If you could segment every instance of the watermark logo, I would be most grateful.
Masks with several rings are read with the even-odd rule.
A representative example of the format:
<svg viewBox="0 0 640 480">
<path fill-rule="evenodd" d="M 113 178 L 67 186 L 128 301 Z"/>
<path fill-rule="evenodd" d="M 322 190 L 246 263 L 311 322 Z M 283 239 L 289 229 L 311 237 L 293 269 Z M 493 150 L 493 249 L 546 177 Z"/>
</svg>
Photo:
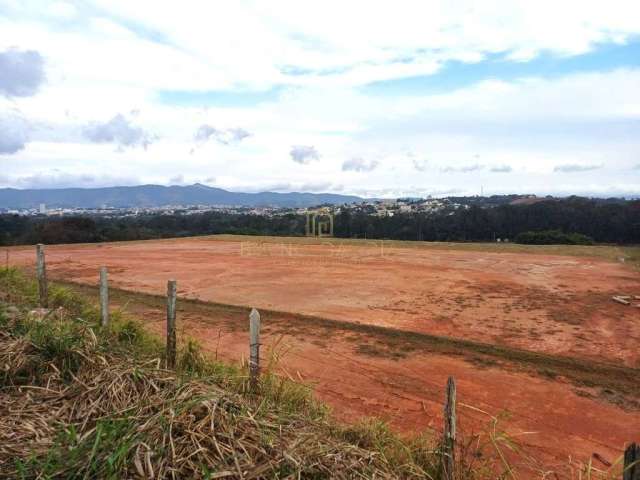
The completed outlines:
<svg viewBox="0 0 640 480">
<path fill-rule="evenodd" d="M 311 212 L 307 212 L 306 216 L 305 233 L 306 237 L 334 237 L 334 215 L 328 211 L 320 210 Z"/>
<path fill-rule="evenodd" d="M 311 243 L 307 241 L 295 242 L 266 242 L 257 240 L 240 242 L 240 257 L 269 257 L 275 262 L 294 265 L 313 264 L 319 265 L 363 263 L 387 258 L 384 240 L 369 240 L 366 245 L 350 245 L 344 241 L 334 239 Z"/>
<path fill-rule="evenodd" d="M 384 240 L 366 240 L 360 244 L 352 243 L 348 240 L 334 238 L 334 217 L 329 208 L 319 208 L 306 213 L 305 235 L 320 240 L 304 239 L 294 242 L 263 241 L 259 239 L 240 242 L 240 255 L 244 257 L 271 257 L 275 260 L 280 257 L 286 264 L 298 265 L 309 263 L 319 264 L 362 263 L 386 258 Z"/>
</svg>

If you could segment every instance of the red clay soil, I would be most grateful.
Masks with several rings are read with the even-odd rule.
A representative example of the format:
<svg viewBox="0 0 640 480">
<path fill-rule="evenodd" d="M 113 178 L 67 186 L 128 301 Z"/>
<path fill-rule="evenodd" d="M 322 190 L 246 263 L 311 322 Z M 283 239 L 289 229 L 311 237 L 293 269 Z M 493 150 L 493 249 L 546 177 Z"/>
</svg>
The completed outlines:
<svg viewBox="0 0 640 480">
<path fill-rule="evenodd" d="M 629 267 L 600 260 L 571 257 L 424 249 L 342 246 L 252 244 L 208 238 L 114 244 L 49 246 L 46 253 L 50 277 L 96 285 L 99 265 L 108 266 L 112 286 L 162 295 L 168 278 L 177 278 L 180 296 L 221 303 L 244 305 L 500 344 L 549 353 L 612 361 L 638 367 L 638 311 L 610 301 L 612 293 L 640 292 L 640 279 Z M 450 355 L 403 347 L 402 337 L 388 344 L 380 336 L 342 326 L 325 328 L 311 319 L 293 321 L 286 314 L 263 313 L 263 359 L 268 360 L 270 348 L 278 354 L 277 371 L 315 386 L 316 394 L 334 408 L 337 417 L 349 421 L 368 415 L 387 419 L 396 430 L 409 433 L 431 428 L 440 431 L 444 385 L 449 374 L 457 378 L 460 431 L 467 436 L 483 430 L 493 416 L 506 415 L 497 425 L 524 445 L 524 451 L 535 459 L 536 468 L 556 472 L 559 478 L 575 478 L 570 466 L 588 461 L 594 453 L 612 462 L 621 455 L 626 442 L 639 440 L 640 412 L 635 405 L 622 407 L 602 396 L 602 389 L 585 387 L 556 374 L 545 376 L 507 361 L 479 363 L 463 353 Z M 179 337 L 195 337 L 211 355 L 238 362 L 247 355 L 247 312 L 221 307 L 214 315 L 198 304 L 181 303 Z M 163 303 L 113 296 L 115 301 L 145 320 L 151 329 L 161 334 L 165 329 Z M 33 265 L 32 248 L 12 251 L 11 263 Z M 518 478 L 542 478 L 542 474 L 530 468 Z M 522 456 L 510 456 L 519 464 L 527 463 Z M 606 467 L 594 460 L 596 468 Z"/>
<path fill-rule="evenodd" d="M 500 417 L 496 431 L 506 433 L 519 444 L 523 454 L 513 454 L 503 442 L 501 448 L 519 472 L 518 478 L 543 478 L 543 471 L 550 475 L 544 478 L 577 478 L 577 471 L 592 458 L 603 458 L 612 463 L 622 454 L 626 443 L 637 437 L 640 423 L 640 410 L 629 411 L 597 397 L 591 389 L 574 385 L 560 377 L 550 378 L 503 366 L 479 365 L 462 356 L 448 356 L 421 351 L 407 353 L 395 344 L 387 350 L 382 343 L 373 344 L 380 350 L 362 348 L 381 338 L 340 328 L 325 328 L 305 324 L 304 320 L 293 322 L 285 315 L 271 312 L 263 315 L 261 338 L 263 365 L 273 362 L 278 373 L 313 387 L 317 396 L 331 406 L 339 419 L 349 422 L 367 416 L 385 419 L 395 430 L 409 434 L 426 430 L 441 431 L 444 388 L 448 376 L 453 375 L 457 382 L 459 433 L 464 439 L 480 433 L 480 442 L 489 443 L 486 433 L 493 417 Z M 208 313 L 197 306 L 182 303 L 179 313 L 179 336 L 196 338 L 211 356 L 230 362 L 245 362 L 248 349 L 247 312 Z M 135 298 L 127 297 L 116 301 L 127 306 L 127 310 L 143 318 L 152 331 L 163 334 L 166 327 L 163 304 L 138 303 Z M 606 471 L 606 466 L 594 459 L 595 467 Z M 485 452 L 495 456 L 495 450 L 489 446 Z"/>
<path fill-rule="evenodd" d="M 339 245 L 311 245 L 284 238 L 281 244 L 242 239 L 237 241 L 202 238 L 88 245 L 48 246 L 48 267 L 52 276 L 80 282 L 95 283 L 99 266 L 108 265 L 111 283 L 119 288 L 162 294 L 168 278 L 178 279 L 179 295 L 226 304 L 245 305 L 438 335 L 443 335 L 555 354 L 612 361 L 634 367 L 640 366 L 640 310 L 612 302 L 611 297 L 618 294 L 640 294 L 640 275 L 624 265 L 599 259 L 531 254 L 499 253 L 421 248 Z M 31 250 L 14 253 L 11 261 L 34 262 Z"/>
</svg>

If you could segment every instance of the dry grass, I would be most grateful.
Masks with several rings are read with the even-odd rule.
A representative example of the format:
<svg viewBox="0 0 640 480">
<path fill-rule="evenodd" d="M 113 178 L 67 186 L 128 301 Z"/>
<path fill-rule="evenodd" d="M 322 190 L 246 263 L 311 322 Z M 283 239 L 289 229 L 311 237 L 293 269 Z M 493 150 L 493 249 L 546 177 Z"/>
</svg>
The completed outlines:
<svg viewBox="0 0 640 480">
<path fill-rule="evenodd" d="M 204 380 L 182 381 L 172 373 L 150 364 L 139 366 L 116 361 L 111 357 L 100 357 L 96 364 L 83 367 L 70 383 L 61 384 L 50 376 L 46 385 L 39 385 L 27 394 L 19 388 L 0 398 L 1 406 L 12 414 L 3 418 L 0 439 L 0 475 L 6 478 L 26 477 L 87 478 L 129 478 L 138 475 L 145 478 L 282 478 L 292 475 L 312 475 L 318 478 L 352 478 L 351 472 L 359 472 L 362 478 L 396 478 L 390 465 L 378 454 L 324 434 L 325 425 L 310 421 L 303 416 L 288 415 L 269 409 L 258 409 L 238 395 Z"/>
</svg>

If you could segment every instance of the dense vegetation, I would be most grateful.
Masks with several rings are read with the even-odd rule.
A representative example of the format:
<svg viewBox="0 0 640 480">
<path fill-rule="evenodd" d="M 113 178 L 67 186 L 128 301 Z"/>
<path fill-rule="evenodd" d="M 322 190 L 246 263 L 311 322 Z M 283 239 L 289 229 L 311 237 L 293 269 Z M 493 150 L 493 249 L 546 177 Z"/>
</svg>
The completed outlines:
<svg viewBox="0 0 640 480">
<path fill-rule="evenodd" d="M 640 243 L 640 201 L 606 201 L 572 197 L 573 198 L 547 200 L 528 205 L 492 204 L 487 205 L 471 204 L 467 208 L 447 209 L 437 213 L 408 213 L 382 217 L 373 215 L 366 209 L 345 209 L 335 218 L 335 236 L 345 238 L 379 238 L 405 240 L 443 241 L 494 241 L 499 238 L 512 240 L 526 232 L 558 231 L 569 236 L 554 236 L 558 243 L 583 243 L 586 239 L 572 234 L 584 235 L 597 242 L 627 244 Z M 131 240 L 224 233 L 258 235 L 280 235 L 295 236 L 304 234 L 305 216 L 293 214 L 270 217 L 245 214 L 230 214 L 218 212 L 208 212 L 200 214 L 148 215 L 115 218 L 105 217 L 23 217 L 12 215 L 0 216 L 0 244 L 63 243 Z M 525 235 L 521 239 L 528 242 L 536 239 Z M 543 234 L 548 241 L 555 240 L 548 234 Z"/>
<path fill-rule="evenodd" d="M 340 237 L 350 237 L 385 238 L 403 240 L 448 241 L 494 241 L 499 238 L 513 240 L 520 232 L 558 230 L 567 234 L 576 233 L 588 236 L 598 242 L 609 243 L 640 243 L 640 201 L 603 202 L 581 198 L 570 198 L 561 200 L 548 200 L 529 205 L 500 205 L 488 208 L 472 204 L 469 208 L 442 212 L 434 215 L 418 214 L 397 214 L 392 217 L 381 217 L 345 212 L 336 217 L 336 235 Z"/>
<path fill-rule="evenodd" d="M 585 235 L 577 233 L 570 233 L 568 234 L 558 230 L 546 230 L 534 232 L 529 231 L 518 234 L 515 239 L 516 243 L 524 244 L 543 245 L 563 244 L 568 245 L 593 245 L 594 243 L 593 239 Z"/>
</svg>

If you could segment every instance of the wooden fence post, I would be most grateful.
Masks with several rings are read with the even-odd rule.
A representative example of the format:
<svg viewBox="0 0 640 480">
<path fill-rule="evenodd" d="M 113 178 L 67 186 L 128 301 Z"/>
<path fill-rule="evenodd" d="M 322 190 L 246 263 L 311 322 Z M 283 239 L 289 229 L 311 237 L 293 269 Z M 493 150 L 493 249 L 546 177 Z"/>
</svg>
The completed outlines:
<svg viewBox="0 0 640 480">
<path fill-rule="evenodd" d="M 254 308 L 252 308 L 249 318 L 250 322 L 250 357 L 249 361 L 250 379 L 250 388 L 254 391 L 257 389 L 260 372 L 259 359 L 259 350 L 260 342 L 259 344 L 260 324 L 260 313 Z"/>
<path fill-rule="evenodd" d="M 48 291 L 46 275 L 45 252 L 43 244 L 38 244 L 36 250 L 37 257 L 36 268 L 37 277 L 39 293 L 39 301 L 40 307 L 45 308 L 48 306 Z"/>
<path fill-rule="evenodd" d="M 101 325 L 104 327 L 108 326 L 109 322 L 109 301 L 108 278 L 108 274 L 107 267 L 100 267 L 100 298 L 101 320 Z"/>
<path fill-rule="evenodd" d="M 177 293 L 176 282 L 175 280 L 169 280 L 167 284 L 167 322 L 166 345 L 166 364 L 167 368 L 174 368 L 176 361 L 176 297 Z"/>
<path fill-rule="evenodd" d="M 624 459 L 623 480 L 640 480 L 640 445 L 635 443 L 631 443 L 625 451 L 624 455 Z"/>
<path fill-rule="evenodd" d="M 442 477 L 446 480 L 453 480 L 455 477 L 455 453 L 456 431 L 456 385 L 453 377 L 449 377 L 447 383 L 444 410 L 443 448 L 442 451 Z"/>
</svg>

